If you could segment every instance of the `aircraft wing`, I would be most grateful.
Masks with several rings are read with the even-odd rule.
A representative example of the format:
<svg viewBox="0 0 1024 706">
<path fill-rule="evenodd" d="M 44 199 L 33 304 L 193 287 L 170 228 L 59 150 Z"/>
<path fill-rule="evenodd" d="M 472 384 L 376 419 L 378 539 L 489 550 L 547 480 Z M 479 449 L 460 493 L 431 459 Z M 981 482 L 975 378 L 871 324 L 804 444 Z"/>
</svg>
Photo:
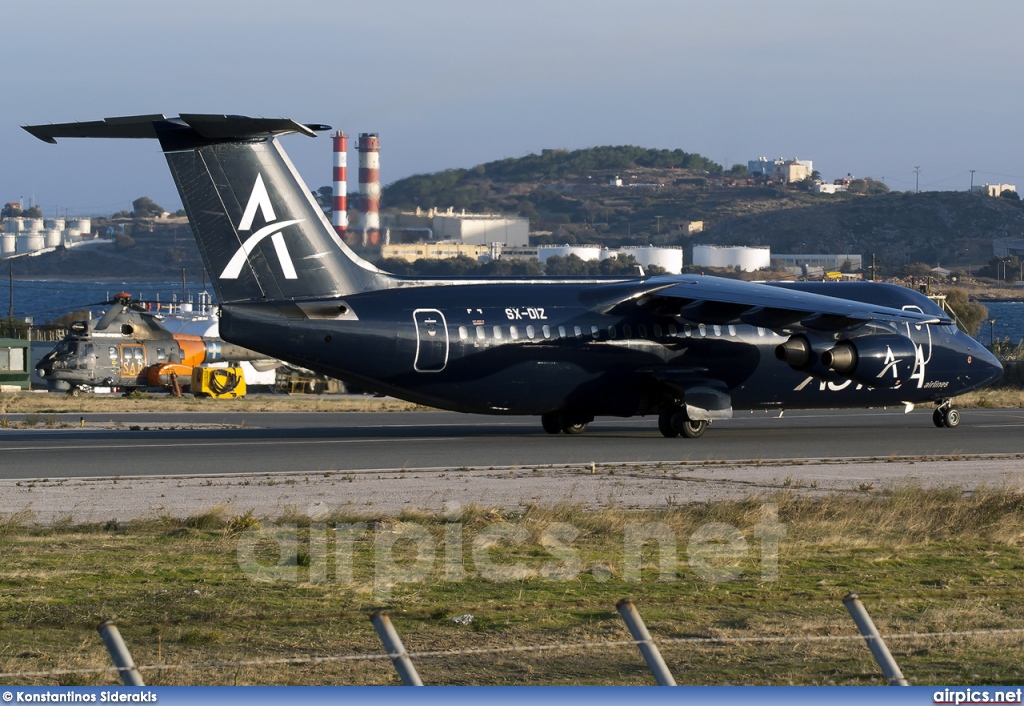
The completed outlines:
<svg viewBox="0 0 1024 706">
<path fill-rule="evenodd" d="M 605 313 L 624 313 L 632 306 L 657 308 L 667 315 L 679 315 L 688 320 L 712 324 L 742 323 L 775 330 L 806 329 L 824 331 L 837 331 L 856 327 L 869 321 L 903 324 L 951 324 L 952 320 L 944 316 L 928 314 L 875 304 L 762 284 L 709 276 L 682 275 L 651 278 L 642 283 L 621 282 L 596 287 L 588 293 L 586 303 L 591 309 Z"/>
</svg>

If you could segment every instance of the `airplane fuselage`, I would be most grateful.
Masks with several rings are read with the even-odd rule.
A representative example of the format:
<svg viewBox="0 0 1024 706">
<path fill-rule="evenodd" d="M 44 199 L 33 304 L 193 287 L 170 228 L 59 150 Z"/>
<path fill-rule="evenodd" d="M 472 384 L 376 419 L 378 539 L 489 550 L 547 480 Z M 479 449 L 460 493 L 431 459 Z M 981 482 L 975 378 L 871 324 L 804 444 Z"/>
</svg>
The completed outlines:
<svg viewBox="0 0 1024 706">
<path fill-rule="evenodd" d="M 942 400 L 990 381 L 992 372 L 981 360 L 971 369 L 982 347 L 952 325 L 905 324 L 897 328 L 916 344 L 914 359 L 894 361 L 897 366 L 911 366 L 912 377 L 896 387 L 870 386 L 836 375 L 810 374 L 796 370 L 776 357 L 776 348 L 788 338 L 765 328 L 739 323 L 704 323 L 636 307 L 625 313 L 601 313 L 586 299 L 595 282 L 546 284 L 536 281 L 395 288 L 302 303 L 248 303 L 222 306 L 221 331 L 226 340 L 291 361 L 364 388 L 441 408 L 473 413 L 538 415 L 560 410 L 578 410 L 587 415 L 631 416 L 656 413 L 673 399 L 671 382 L 693 379 L 717 380 L 737 410 L 901 405 Z M 934 305 L 925 297 L 905 288 L 907 304 L 919 309 Z"/>
</svg>

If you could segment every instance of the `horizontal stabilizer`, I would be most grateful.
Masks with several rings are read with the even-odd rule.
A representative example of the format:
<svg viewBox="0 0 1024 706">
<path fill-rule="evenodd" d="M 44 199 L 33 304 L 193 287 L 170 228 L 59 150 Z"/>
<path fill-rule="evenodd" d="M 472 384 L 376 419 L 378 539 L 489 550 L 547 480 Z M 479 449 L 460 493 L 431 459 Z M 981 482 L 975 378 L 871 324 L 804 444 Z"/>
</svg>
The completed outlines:
<svg viewBox="0 0 1024 706">
<path fill-rule="evenodd" d="M 184 114 L 176 118 L 168 118 L 161 114 L 109 118 L 96 121 L 24 126 L 25 130 L 39 139 L 52 144 L 56 143 L 56 138 L 103 138 L 160 139 L 180 133 L 195 142 L 211 143 L 241 141 L 262 137 L 298 133 L 313 137 L 317 131 L 329 130 L 330 126 L 315 124 L 302 124 L 290 119 L 202 114 Z"/>
</svg>

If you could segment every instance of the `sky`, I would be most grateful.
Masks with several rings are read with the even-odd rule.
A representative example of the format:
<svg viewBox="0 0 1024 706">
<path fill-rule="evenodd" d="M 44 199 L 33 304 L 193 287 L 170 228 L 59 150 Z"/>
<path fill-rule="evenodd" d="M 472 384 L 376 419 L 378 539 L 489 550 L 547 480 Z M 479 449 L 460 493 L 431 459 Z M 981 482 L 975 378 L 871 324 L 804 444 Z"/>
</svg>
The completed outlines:
<svg viewBox="0 0 1024 706">
<path fill-rule="evenodd" d="M 347 0 L 177 0 L 167 3 L 125 0 L 4 0 L 0 64 L 5 70 L 6 95 L 0 103 L 0 200 L 41 204 L 45 215 L 104 215 L 131 207 L 131 200 L 145 195 L 173 211 L 181 202 L 155 141 L 62 140 L 57 146 L 42 143 L 20 129 L 21 125 L 142 114 L 216 113 L 283 117 L 380 135 L 381 182 L 556 148 L 625 144 L 698 152 L 726 166 L 762 156 L 811 159 L 826 181 L 848 175 L 882 179 L 894 190 L 914 189 L 917 166 L 921 190 L 966 190 L 971 181 L 1024 185 L 1019 135 L 1023 113 L 1024 4 L 1016 0 L 862 0 L 858 2 L 731 0 L 502 0 L 380 0 L 354 3 Z M 331 182 L 331 140 L 286 136 L 282 143 L 311 189 Z M 351 139 L 349 192 L 357 190 L 355 140 Z"/>
</svg>

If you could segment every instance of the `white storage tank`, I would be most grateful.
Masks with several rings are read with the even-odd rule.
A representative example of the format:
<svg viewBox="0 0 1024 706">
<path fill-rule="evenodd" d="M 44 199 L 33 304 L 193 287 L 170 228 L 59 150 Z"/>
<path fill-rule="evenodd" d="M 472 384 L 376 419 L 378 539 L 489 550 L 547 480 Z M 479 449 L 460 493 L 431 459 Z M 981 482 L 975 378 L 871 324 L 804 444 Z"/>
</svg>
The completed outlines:
<svg viewBox="0 0 1024 706">
<path fill-rule="evenodd" d="M 25 221 L 25 225 L 24 230 L 27 232 L 37 233 L 42 231 L 44 226 L 44 220 L 41 218 L 27 218 Z"/>
<path fill-rule="evenodd" d="M 4 221 L 4 233 L 19 233 L 24 231 L 24 220 L 19 217 L 11 218 Z"/>
<path fill-rule="evenodd" d="M 44 219 L 44 230 L 56 230 L 60 231 L 64 230 L 66 226 L 66 222 L 64 218 L 53 218 L 49 219 Z"/>
<path fill-rule="evenodd" d="M 45 247 L 50 248 L 61 246 L 62 241 L 62 233 L 61 229 L 56 229 L 53 228 L 44 230 Z"/>
<path fill-rule="evenodd" d="M 683 250 L 678 247 L 665 247 L 643 246 L 641 247 L 624 247 L 619 251 L 624 255 L 632 255 L 638 264 L 646 268 L 653 266 L 657 266 L 672 274 L 680 274 L 683 266 Z"/>
<path fill-rule="evenodd" d="M 4 233 L 0 238 L 0 254 L 7 255 L 14 255 L 16 252 L 16 247 L 17 235 L 10 233 Z"/>
<path fill-rule="evenodd" d="M 61 233 L 65 243 L 75 243 L 81 241 L 81 233 L 78 229 L 68 228 Z"/>
<path fill-rule="evenodd" d="M 17 253 L 29 253 L 44 249 L 45 244 L 45 239 L 42 233 L 33 233 L 30 232 L 17 235 Z"/>
<path fill-rule="evenodd" d="M 91 218 L 78 218 L 76 219 L 72 219 L 68 225 L 68 229 L 78 230 L 80 234 L 87 235 L 91 232 Z"/>
<path fill-rule="evenodd" d="M 563 245 L 559 246 L 538 246 L 538 258 L 541 263 L 546 262 L 548 258 L 555 256 L 564 257 L 571 255 L 575 255 L 585 261 L 599 260 L 602 256 L 602 248 L 596 245 L 590 246 L 578 246 Z"/>
<path fill-rule="evenodd" d="M 760 247 L 700 245 L 695 245 L 693 249 L 693 262 L 694 266 L 715 267 L 734 269 L 738 268 L 742 271 L 750 272 L 770 267 L 770 247 Z"/>
</svg>

